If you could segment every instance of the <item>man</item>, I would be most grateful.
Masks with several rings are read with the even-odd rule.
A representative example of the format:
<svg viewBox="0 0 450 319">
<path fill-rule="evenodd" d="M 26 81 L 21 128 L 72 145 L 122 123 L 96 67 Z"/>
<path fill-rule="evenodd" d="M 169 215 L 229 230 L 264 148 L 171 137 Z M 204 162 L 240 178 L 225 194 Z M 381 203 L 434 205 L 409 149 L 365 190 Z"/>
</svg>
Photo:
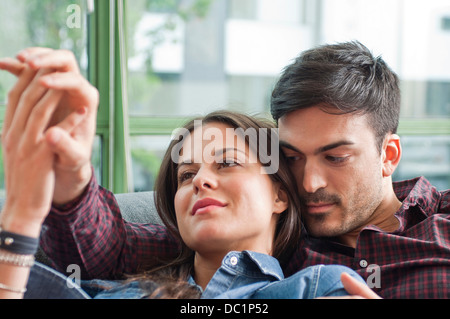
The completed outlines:
<svg viewBox="0 0 450 319">
<path fill-rule="evenodd" d="M 323 46 L 306 52 L 284 71 L 273 93 L 272 114 L 279 124 L 282 149 L 290 159 L 299 187 L 299 191 L 307 206 L 303 214 L 310 236 L 305 236 L 286 270 L 288 274 L 306 266 L 319 263 L 335 263 L 347 265 L 359 272 L 382 297 L 425 298 L 450 297 L 449 191 L 439 193 L 423 179 L 392 184 L 391 177 L 401 157 L 401 146 L 396 132 L 400 101 L 397 77 L 380 58 L 375 58 L 360 43 L 346 43 L 341 45 Z M 5 59 L 0 66 L 19 76 L 19 82 L 9 95 L 25 104 L 30 95 L 26 88 L 32 80 L 25 75 L 28 69 L 53 68 L 58 72 L 42 75 L 40 81 L 46 88 L 65 91 L 64 109 L 80 109 L 79 98 L 87 110 L 87 119 L 70 132 L 58 128 L 48 138 L 48 143 L 55 153 L 55 185 L 54 206 L 46 221 L 47 231 L 42 232 L 41 245 L 62 272 L 70 264 L 77 263 L 86 277 L 112 276 L 116 273 L 136 271 L 137 265 L 149 258 L 163 257 L 176 251 L 177 243 L 170 239 L 163 227 L 156 225 L 140 228 L 138 239 L 124 245 L 124 240 L 128 235 L 110 230 L 122 221 L 112 194 L 97 185 L 92 173 L 89 161 L 97 102 L 95 91 L 80 75 L 72 54 L 64 51 L 51 51 L 33 48 L 18 54 L 19 61 Z M 91 211 L 98 211 L 102 219 L 92 217 Z M 81 234 L 77 229 L 90 230 Z"/>
<path fill-rule="evenodd" d="M 296 178 L 300 196 L 307 205 L 303 215 L 311 239 L 307 240 L 292 261 L 288 272 L 311 264 L 324 263 L 335 263 L 347 265 L 357 270 L 380 295 L 387 298 L 400 297 L 425 298 L 450 298 L 450 191 L 439 193 L 424 177 L 393 184 L 391 177 L 401 158 L 400 138 L 396 134 L 400 110 L 400 94 L 397 77 L 381 58 L 375 58 L 366 47 L 357 42 L 340 44 L 323 46 L 305 52 L 292 64 L 285 69 L 272 94 L 271 113 L 279 123 L 280 143 L 283 151 L 290 160 L 292 171 Z"/>
</svg>

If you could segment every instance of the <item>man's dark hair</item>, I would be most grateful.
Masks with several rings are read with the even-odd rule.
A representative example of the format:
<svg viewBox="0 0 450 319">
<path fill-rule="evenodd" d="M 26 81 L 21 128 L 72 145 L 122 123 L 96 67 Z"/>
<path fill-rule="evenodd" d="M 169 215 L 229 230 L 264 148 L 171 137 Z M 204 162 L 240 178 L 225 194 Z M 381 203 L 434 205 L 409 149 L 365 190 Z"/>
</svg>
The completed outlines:
<svg viewBox="0 0 450 319">
<path fill-rule="evenodd" d="M 369 124 L 374 131 L 378 149 L 381 150 L 383 141 L 387 133 L 396 133 L 398 125 L 400 109 L 400 96 L 399 81 L 397 76 L 380 57 L 374 57 L 367 47 L 356 41 L 320 46 L 303 52 L 293 63 L 285 68 L 272 93 L 271 104 L 271 113 L 276 122 L 283 116 L 293 111 L 319 105 L 330 111 L 328 107 L 336 108 L 336 114 L 358 113 L 368 115 Z"/>
</svg>

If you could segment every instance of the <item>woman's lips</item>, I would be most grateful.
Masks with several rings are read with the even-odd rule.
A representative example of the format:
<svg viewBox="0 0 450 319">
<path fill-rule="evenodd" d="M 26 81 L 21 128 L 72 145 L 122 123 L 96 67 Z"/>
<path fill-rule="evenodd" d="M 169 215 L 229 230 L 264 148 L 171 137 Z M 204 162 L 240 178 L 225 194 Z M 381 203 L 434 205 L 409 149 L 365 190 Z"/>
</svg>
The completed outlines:
<svg viewBox="0 0 450 319">
<path fill-rule="evenodd" d="M 214 208 L 219 207 L 223 207 L 227 205 L 217 200 L 210 198 L 206 198 L 204 199 L 198 200 L 194 205 L 192 211 L 192 215 L 194 215 L 208 212 L 209 211 Z"/>
</svg>

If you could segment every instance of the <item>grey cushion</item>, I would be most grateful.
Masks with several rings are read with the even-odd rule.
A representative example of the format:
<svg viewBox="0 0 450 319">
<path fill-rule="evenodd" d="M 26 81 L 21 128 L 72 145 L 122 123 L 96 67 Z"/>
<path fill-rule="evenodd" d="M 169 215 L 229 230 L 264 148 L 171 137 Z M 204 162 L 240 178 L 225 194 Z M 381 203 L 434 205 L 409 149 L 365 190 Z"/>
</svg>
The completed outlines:
<svg viewBox="0 0 450 319">
<path fill-rule="evenodd" d="M 153 194 L 152 190 L 147 192 L 140 192 L 130 193 L 116 194 L 115 196 L 120 207 L 123 218 L 129 222 L 146 223 L 161 224 L 161 221 L 156 211 L 153 198 Z"/>
</svg>

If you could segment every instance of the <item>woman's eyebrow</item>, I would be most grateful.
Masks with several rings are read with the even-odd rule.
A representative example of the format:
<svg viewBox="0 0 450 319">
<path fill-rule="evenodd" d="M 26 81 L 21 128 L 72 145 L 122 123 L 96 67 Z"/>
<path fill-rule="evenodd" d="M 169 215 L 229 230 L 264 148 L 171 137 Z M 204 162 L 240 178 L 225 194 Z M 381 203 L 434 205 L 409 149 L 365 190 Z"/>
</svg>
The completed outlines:
<svg viewBox="0 0 450 319">
<path fill-rule="evenodd" d="M 241 149 L 229 147 L 230 148 L 225 148 L 217 150 L 214 154 L 213 156 L 220 156 L 230 151 L 236 151 L 241 153 L 248 157 L 247 153 Z M 182 161 L 178 163 L 176 168 L 177 170 L 181 168 L 179 167 L 186 166 L 195 165 L 194 159 L 190 158 L 187 158 Z"/>
<path fill-rule="evenodd" d="M 220 149 L 216 152 L 215 153 L 214 155 L 217 156 L 223 155 L 223 154 L 228 152 L 229 151 L 236 151 L 242 153 L 246 156 L 247 156 L 247 153 L 244 151 L 240 149 L 236 148 L 228 147 L 230 148 L 226 148 Z"/>
</svg>

